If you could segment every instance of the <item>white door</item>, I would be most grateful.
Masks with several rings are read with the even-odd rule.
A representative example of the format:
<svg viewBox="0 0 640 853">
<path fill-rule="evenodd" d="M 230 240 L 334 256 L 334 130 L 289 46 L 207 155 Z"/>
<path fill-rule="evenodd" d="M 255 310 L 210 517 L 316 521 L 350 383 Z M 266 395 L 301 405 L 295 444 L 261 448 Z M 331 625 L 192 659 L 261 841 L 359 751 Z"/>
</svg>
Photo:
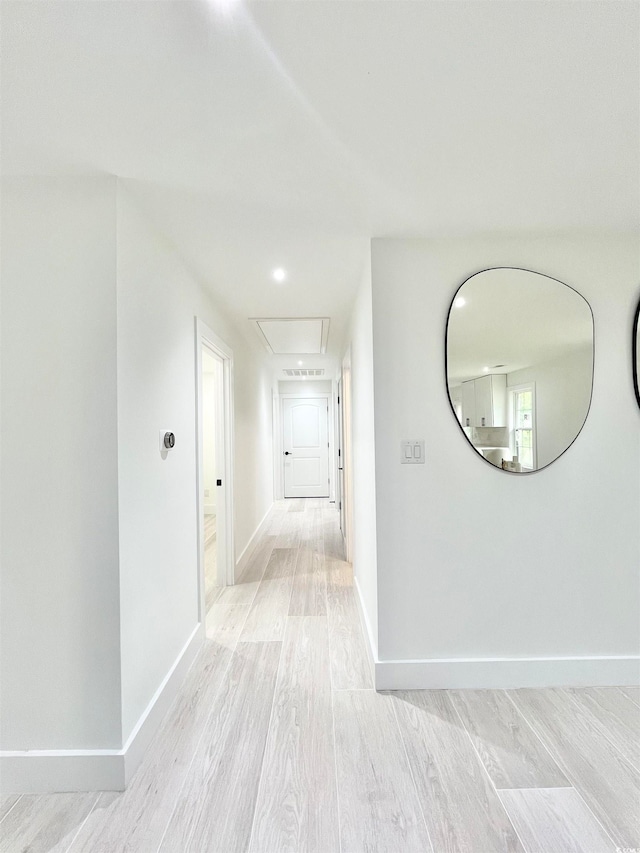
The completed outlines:
<svg viewBox="0 0 640 853">
<path fill-rule="evenodd" d="M 328 397 L 322 398 L 283 398 L 284 497 L 329 497 L 329 491 Z"/>
</svg>

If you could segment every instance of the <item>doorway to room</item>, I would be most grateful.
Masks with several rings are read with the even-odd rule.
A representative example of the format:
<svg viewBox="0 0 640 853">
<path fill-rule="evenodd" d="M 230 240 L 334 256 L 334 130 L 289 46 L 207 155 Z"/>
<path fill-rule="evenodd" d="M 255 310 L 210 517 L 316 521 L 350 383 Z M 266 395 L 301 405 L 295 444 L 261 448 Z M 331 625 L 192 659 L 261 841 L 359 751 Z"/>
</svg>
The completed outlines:
<svg viewBox="0 0 640 853">
<path fill-rule="evenodd" d="M 222 370 L 222 361 L 207 347 L 203 345 L 202 352 L 203 460 L 203 499 L 202 508 L 203 516 L 205 603 L 207 613 L 224 583 L 224 576 L 220 577 L 218 573 L 217 504 L 217 489 L 216 448 L 217 440 L 216 417 L 216 405 Z"/>
<path fill-rule="evenodd" d="M 210 330 L 198 321 L 196 331 L 198 452 L 197 477 L 197 490 L 200 621 L 207 624 L 207 616 L 224 586 L 234 584 L 232 488 L 232 470 L 230 461 L 232 452 L 231 415 L 233 402 L 232 395 L 232 351 Z"/>
<path fill-rule="evenodd" d="M 346 559 L 351 562 L 353 558 L 353 473 L 352 450 L 351 365 L 351 353 L 349 349 L 343 360 L 341 373 L 338 385 L 338 423 L 340 504 L 340 527 L 345 543 Z"/>
<path fill-rule="evenodd" d="M 340 529 L 344 538 L 346 539 L 346 524 L 345 473 L 344 430 L 343 408 L 344 402 L 343 386 L 342 375 L 337 382 L 336 403 L 337 420 L 336 425 L 337 447 L 337 468 L 336 501 L 340 516 Z"/>
</svg>

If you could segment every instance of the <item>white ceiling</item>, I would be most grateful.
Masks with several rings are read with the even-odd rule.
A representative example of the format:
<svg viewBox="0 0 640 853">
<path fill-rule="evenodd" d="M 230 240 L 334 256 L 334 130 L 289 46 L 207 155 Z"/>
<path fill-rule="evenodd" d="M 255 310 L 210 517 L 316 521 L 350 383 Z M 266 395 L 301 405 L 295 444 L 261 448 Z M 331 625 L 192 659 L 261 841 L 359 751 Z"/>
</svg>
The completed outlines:
<svg viewBox="0 0 640 853">
<path fill-rule="evenodd" d="M 587 301 L 572 288 L 549 277 L 525 270 L 500 268 L 485 271 L 473 276 L 462 285 L 455 296 L 465 299 L 465 304 L 457 307 L 455 301 L 450 311 L 447 329 L 447 374 L 450 385 L 489 373 L 511 373 L 520 369 L 564 358 L 575 352 L 590 349 L 593 344 L 593 317 Z"/>
<path fill-rule="evenodd" d="M 339 353 L 344 327 L 372 236 L 435 235 L 526 229 L 635 228 L 638 222 L 639 128 L 638 4 L 631 2 L 543 2 L 484 0 L 465 2 L 233 2 L 226 0 L 159 2 L 48 0 L 44 3 L 3 1 L 2 14 L 2 164 L 5 174 L 116 174 L 229 311 L 246 325 L 248 316 L 332 316 L 327 365 Z M 288 271 L 287 281 L 277 285 L 270 272 L 280 265 Z"/>
</svg>

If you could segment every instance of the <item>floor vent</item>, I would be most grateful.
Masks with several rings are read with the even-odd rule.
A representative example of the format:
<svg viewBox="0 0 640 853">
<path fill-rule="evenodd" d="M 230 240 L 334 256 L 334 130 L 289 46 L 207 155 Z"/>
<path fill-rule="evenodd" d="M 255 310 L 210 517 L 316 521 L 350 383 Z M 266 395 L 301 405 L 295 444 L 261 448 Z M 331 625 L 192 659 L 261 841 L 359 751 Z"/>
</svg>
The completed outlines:
<svg viewBox="0 0 640 853">
<path fill-rule="evenodd" d="M 316 377 L 324 375 L 324 369 L 283 369 L 283 373 L 289 377 Z"/>
</svg>

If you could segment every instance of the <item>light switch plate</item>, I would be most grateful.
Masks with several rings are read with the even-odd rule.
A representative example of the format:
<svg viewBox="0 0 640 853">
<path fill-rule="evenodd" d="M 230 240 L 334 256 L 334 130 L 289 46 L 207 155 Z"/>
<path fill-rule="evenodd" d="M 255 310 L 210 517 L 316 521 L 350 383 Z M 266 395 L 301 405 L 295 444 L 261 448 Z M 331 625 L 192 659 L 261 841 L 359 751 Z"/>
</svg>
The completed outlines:
<svg viewBox="0 0 640 853">
<path fill-rule="evenodd" d="M 401 443 L 401 464 L 424 464 L 425 460 L 425 440 L 403 440 Z"/>
</svg>

